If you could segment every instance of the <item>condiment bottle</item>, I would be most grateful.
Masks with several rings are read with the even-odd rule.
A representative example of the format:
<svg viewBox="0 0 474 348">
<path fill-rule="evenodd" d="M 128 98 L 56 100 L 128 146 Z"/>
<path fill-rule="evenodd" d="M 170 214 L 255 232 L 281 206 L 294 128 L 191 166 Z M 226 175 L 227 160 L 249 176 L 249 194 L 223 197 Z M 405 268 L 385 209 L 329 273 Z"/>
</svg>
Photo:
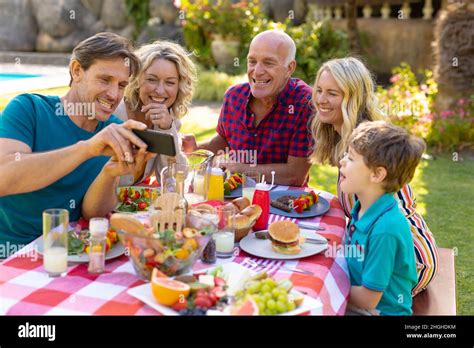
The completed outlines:
<svg viewBox="0 0 474 348">
<path fill-rule="evenodd" d="M 223 173 L 222 169 L 218 168 L 212 168 L 211 170 L 209 182 L 208 199 L 209 200 L 223 200 L 224 198 L 224 182 Z"/>
<path fill-rule="evenodd" d="M 257 204 L 263 209 L 261 214 L 252 228 L 254 231 L 263 230 L 267 228 L 269 219 L 270 201 L 270 196 L 269 192 L 273 186 L 274 180 L 274 176 L 275 172 L 272 170 L 272 184 L 268 185 L 264 182 L 256 184 L 256 187 L 252 202 L 252 204 Z"/>
<path fill-rule="evenodd" d="M 253 198 L 252 204 L 257 204 L 262 208 L 262 212 L 258 219 L 253 227 L 254 231 L 266 229 L 268 225 L 270 204 L 270 197 L 269 192 L 271 187 L 265 183 L 256 183 L 256 189 Z"/>
<path fill-rule="evenodd" d="M 103 218 L 92 218 L 89 223 L 90 234 L 89 253 L 89 263 L 88 272 L 94 274 L 103 273 L 105 269 L 106 238 L 107 233 L 109 224 L 107 219 Z"/>
<path fill-rule="evenodd" d="M 182 200 L 183 207 L 184 209 L 184 213 L 186 213 L 188 209 L 188 203 L 185 197 L 184 186 L 185 176 L 185 172 L 181 170 L 177 170 L 175 175 L 176 185 L 176 193 L 179 194 Z"/>
<path fill-rule="evenodd" d="M 215 239 L 211 237 L 209 241 L 203 251 L 201 255 L 201 260 L 203 263 L 210 264 L 214 264 L 216 261 L 216 244 Z"/>
</svg>

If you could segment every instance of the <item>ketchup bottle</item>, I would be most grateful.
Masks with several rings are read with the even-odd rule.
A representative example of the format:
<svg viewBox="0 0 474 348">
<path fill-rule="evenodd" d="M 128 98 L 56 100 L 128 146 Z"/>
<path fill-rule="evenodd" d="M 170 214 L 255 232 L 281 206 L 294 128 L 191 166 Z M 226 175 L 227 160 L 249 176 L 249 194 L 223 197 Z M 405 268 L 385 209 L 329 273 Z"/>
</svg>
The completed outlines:
<svg viewBox="0 0 474 348">
<path fill-rule="evenodd" d="M 262 212 L 258 219 L 253 227 L 254 232 L 255 231 L 267 229 L 268 225 L 270 205 L 270 196 L 269 192 L 273 187 L 275 171 L 272 171 L 272 184 L 268 185 L 264 182 L 256 184 L 256 189 L 253 197 L 252 204 L 257 204 L 262 208 Z M 264 178 L 261 180 L 264 181 Z"/>
<path fill-rule="evenodd" d="M 266 229 L 268 225 L 270 204 L 270 195 L 269 197 L 270 186 L 264 183 L 256 183 L 256 189 L 253 198 L 252 204 L 257 204 L 262 208 L 262 212 L 258 219 L 253 227 L 254 231 L 262 230 Z"/>
</svg>

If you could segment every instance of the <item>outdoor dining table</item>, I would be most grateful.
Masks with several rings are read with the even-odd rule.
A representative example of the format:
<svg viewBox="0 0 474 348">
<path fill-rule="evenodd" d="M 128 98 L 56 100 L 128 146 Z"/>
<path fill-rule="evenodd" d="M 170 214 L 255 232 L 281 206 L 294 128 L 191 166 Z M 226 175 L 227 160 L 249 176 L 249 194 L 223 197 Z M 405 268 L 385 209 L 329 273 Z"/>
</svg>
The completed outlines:
<svg viewBox="0 0 474 348">
<path fill-rule="evenodd" d="M 96 275 L 87 273 L 87 263 L 69 263 L 67 273 L 64 277 L 50 278 L 44 270 L 42 257 L 36 250 L 36 240 L 3 261 L 0 265 L 0 314 L 7 315 L 161 315 L 157 311 L 127 293 L 127 290 L 145 283 L 136 274 L 126 254 L 107 261 L 104 273 Z M 330 210 L 322 216 L 304 219 L 305 222 L 310 222 L 325 228 L 316 232 L 329 240 L 329 249 L 318 254 L 297 260 L 275 260 L 263 259 L 250 255 L 239 249 L 230 259 L 218 259 L 216 265 L 228 262 L 234 262 L 259 271 L 265 270 L 277 279 L 290 278 L 295 288 L 307 295 L 315 298 L 322 303 L 322 307 L 309 313 L 313 315 L 344 315 L 350 290 L 350 281 L 346 262 L 343 256 L 335 251 L 341 247 L 345 229 L 345 216 L 337 197 L 322 190 L 319 195 L 330 202 Z M 305 190 L 298 187 L 279 186 L 272 191 L 283 190 Z M 197 261 L 193 268 L 193 272 L 210 266 Z M 270 214 L 270 222 L 283 217 Z M 294 268 L 304 270 L 304 273 L 290 270 Z"/>
</svg>

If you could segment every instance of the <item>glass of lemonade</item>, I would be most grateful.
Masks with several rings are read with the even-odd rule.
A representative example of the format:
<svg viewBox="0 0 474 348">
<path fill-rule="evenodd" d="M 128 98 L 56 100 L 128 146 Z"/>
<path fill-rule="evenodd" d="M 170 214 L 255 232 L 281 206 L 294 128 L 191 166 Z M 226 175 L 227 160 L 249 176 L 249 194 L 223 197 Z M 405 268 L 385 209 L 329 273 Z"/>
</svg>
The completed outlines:
<svg viewBox="0 0 474 348">
<path fill-rule="evenodd" d="M 253 197 L 257 183 L 259 183 L 261 179 L 261 175 L 259 172 L 253 171 L 248 171 L 243 173 L 243 175 L 242 196 L 248 198 L 251 204 L 252 204 Z"/>
<path fill-rule="evenodd" d="M 219 206 L 214 209 L 216 209 L 216 213 L 219 219 L 217 231 L 213 235 L 216 245 L 216 256 L 220 258 L 228 258 L 232 256 L 234 247 L 235 237 L 235 211 L 228 207 L 223 206 Z"/>
<path fill-rule="evenodd" d="M 44 244 L 43 265 L 45 270 L 50 277 L 64 276 L 67 271 L 68 245 L 69 212 L 65 209 L 49 209 L 44 211 L 43 212 L 43 240 Z"/>
</svg>

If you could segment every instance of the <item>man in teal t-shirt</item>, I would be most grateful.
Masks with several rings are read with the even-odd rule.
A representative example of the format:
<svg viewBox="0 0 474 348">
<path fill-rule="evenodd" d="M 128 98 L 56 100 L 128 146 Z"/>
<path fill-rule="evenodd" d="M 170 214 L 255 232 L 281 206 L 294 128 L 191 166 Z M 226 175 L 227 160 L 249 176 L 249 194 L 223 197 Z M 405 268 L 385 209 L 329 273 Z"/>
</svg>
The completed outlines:
<svg viewBox="0 0 474 348">
<path fill-rule="evenodd" d="M 383 315 L 411 315 L 412 298 L 411 291 L 417 280 L 416 268 L 414 260 L 413 243 L 408 222 L 399 210 L 397 202 L 392 194 L 386 193 L 368 208 L 362 217 L 358 219 L 360 203 L 358 200 L 352 210 L 352 220 L 349 227 L 349 233 L 350 239 L 346 242 L 355 248 L 363 257 L 348 257 L 347 259 L 352 285 L 364 287 L 371 290 L 384 292 L 376 308 Z"/>
<path fill-rule="evenodd" d="M 79 43 L 73 51 L 70 64 L 71 88 L 64 97 L 29 94 L 19 95 L 9 102 L 0 118 L 0 249 L 2 258 L 41 235 L 42 231 L 42 211 L 49 208 L 63 208 L 69 211 L 71 221 L 78 220 L 81 215 L 88 219 L 94 216 L 103 216 L 112 210 L 115 203 L 115 189 L 120 175 L 135 173 L 151 155 L 145 151 L 147 145 L 134 135 L 131 128 L 145 129 L 147 125 L 131 120 L 123 123 L 112 114 L 123 97 L 123 91 L 130 77 L 135 77 L 139 68 L 138 58 L 134 55 L 129 41 L 113 33 L 100 33 Z"/>
</svg>

